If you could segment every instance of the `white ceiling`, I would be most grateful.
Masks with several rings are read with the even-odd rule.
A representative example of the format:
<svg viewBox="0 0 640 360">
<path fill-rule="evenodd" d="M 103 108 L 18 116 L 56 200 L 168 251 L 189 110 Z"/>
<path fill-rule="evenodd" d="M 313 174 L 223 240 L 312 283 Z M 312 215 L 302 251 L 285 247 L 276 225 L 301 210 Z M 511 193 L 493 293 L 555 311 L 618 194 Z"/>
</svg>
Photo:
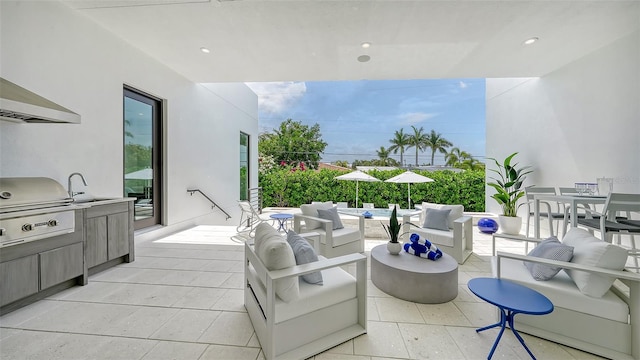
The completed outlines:
<svg viewBox="0 0 640 360">
<path fill-rule="evenodd" d="M 456 0 L 436 1 L 380 1 L 238 0 L 234 1 L 200 0 L 69 0 L 64 2 L 138 48 L 195 82 L 280 81 L 443 78 L 540 77 L 640 28 L 640 1 L 601 0 L 597 1 L 511 1 L 460 1 Z M 535 36 L 541 39 L 533 45 L 524 46 L 522 41 Z M 358 62 L 357 57 L 366 54 L 372 58 L 368 63 Z M 361 42 L 371 42 L 371 48 L 362 49 Z M 212 50 L 206 55 L 200 51 L 201 46 Z"/>
</svg>

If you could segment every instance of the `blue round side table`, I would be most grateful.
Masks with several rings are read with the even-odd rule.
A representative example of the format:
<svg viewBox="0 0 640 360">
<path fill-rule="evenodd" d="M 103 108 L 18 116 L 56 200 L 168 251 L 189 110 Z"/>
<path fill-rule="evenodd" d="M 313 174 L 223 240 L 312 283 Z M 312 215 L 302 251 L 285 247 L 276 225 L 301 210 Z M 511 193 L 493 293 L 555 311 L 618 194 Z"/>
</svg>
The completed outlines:
<svg viewBox="0 0 640 360">
<path fill-rule="evenodd" d="M 496 233 L 499 227 L 498 224 L 495 220 L 488 218 L 482 218 L 478 221 L 477 225 L 480 231 L 484 233 L 491 234 Z"/>
</svg>

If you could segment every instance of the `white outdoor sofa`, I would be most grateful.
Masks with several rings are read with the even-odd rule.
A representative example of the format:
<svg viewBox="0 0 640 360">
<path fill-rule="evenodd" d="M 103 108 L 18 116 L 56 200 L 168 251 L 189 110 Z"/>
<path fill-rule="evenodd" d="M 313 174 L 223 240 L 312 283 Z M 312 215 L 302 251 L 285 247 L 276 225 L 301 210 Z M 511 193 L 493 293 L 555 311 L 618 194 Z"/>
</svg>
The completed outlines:
<svg viewBox="0 0 640 360">
<path fill-rule="evenodd" d="M 640 274 L 627 271 L 617 271 L 604 268 L 502 252 L 498 252 L 493 259 L 493 273 L 494 277 L 510 280 L 536 290 L 548 297 L 554 305 L 553 312 L 544 316 L 516 315 L 515 324 L 516 330 L 612 359 L 640 359 Z M 583 294 L 568 275 L 562 270 L 549 281 L 535 281 L 522 261 L 558 266 L 564 269 L 573 269 L 619 279 L 600 299 Z M 495 237 L 518 241 L 525 241 L 537 243 L 542 240 L 521 236 L 494 234 Z"/>
<path fill-rule="evenodd" d="M 266 359 L 306 359 L 367 332 L 367 300 L 366 296 L 367 280 L 367 259 L 365 255 L 356 253 L 329 259 L 320 256 L 318 261 L 276 270 L 268 270 L 264 263 L 255 251 L 253 244 L 245 243 L 244 303 Z M 299 295 L 287 302 L 283 301 L 277 294 L 281 282 L 291 281 L 292 277 L 299 284 Z M 304 282 L 299 276 L 321 271 L 324 285 L 315 285 Z M 355 267 L 355 277 L 344 270 L 344 266 Z M 256 236 L 264 225 L 260 225 L 256 231 Z M 306 234 L 313 236 L 318 234 Z"/>
<path fill-rule="evenodd" d="M 422 204 L 421 211 L 403 215 L 403 234 L 408 234 L 415 233 L 425 238 L 433 243 L 444 252 L 453 257 L 459 264 L 463 264 L 471 254 L 473 250 L 473 230 L 472 217 L 463 215 L 464 208 L 463 205 L 446 205 L 423 202 Z M 447 230 L 442 230 L 431 228 L 423 227 L 425 220 L 427 209 L 445 210 L 451 209 L 446 226 Z"/>
</svg>

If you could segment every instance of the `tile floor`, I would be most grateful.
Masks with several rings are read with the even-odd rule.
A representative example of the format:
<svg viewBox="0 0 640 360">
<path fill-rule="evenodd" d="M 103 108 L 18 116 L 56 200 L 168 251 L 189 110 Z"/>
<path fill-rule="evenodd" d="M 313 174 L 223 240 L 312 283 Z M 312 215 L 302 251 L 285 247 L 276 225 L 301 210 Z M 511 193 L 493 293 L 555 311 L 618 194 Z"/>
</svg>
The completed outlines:
<svg viewBox="0 0 640 360">
<path fill-rule="evenodd" d="M 136 259 L 133 263 L 123 264 L 90 277 L 88 285 L 75 287 L 1 317 L 0 322 L 0 358 L 4 360 L 15 359 L 139 359 L 143 360 L 160 359 L 200 360 L 211 359 L 264 359 L 261 349 L 243 305 L 243 245 L 231 238 L 236 226 L 200 226 L 159 240 L 136 243 Z M 419 304 L 396 299 L 380 291 L 369 280 L 368 289 L 368 333 L 315 356 L 316 360 L 333 359 L 343 360 L 370 359 L 485 359 L 497 333 L 496 329 L 477 334 L 474 329 L 494 322 L 494 308 L 471 294 L 465 285 L 472 277 L 491 276 L 489 258 L 492 250 L 490 237 L 478 232 L 474 236 L 474 254 L 459 270 L 459 295 L 454 301 L 436 305 Z M 599 359 L 593 355 L 524 334 L 528 346 L 539 359 Z M 528 355 L 511 333 L 506 331 L 493 359 L 529 359 Z M 525 250 L 517 242 L 498 241 L 497 247 L 502 250 L 521 253 Z M 385 241 L 367 240 L 367 250 Z"/>
</svg>

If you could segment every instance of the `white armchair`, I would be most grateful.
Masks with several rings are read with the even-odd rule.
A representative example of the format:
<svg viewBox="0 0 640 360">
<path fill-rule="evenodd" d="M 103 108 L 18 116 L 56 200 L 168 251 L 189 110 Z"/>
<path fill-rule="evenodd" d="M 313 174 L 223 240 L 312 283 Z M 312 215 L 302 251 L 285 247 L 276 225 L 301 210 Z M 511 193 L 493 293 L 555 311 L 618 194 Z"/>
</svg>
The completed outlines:
<svg viewBox="0 0 640 360">
<path fill-rule="evenodd" d="M 306 359 L 367 332 L 367 293 L 367 259 L 365 255 L 357 253 L 329 259 L 320 256 L 319 260 L 301 265 L 295 265 L 273 270 L 273 259 L 265 259 L 262 250 L 258 251 L 248 241 L 245 245 L 245 273 L 244 303 L 266 359 Z M 322 273 L 323 285 L 309 284 L 298 277 L 319 271 Z M 297 294 L 286 302 L 280 298 L 281 292 L 290 290 L 287 284 L 295 281 Z M 273 246 L 268 254 L 274 258 L 283 258 L 282 254 L 276 254 Z M 355 276 L 343 270 L 344 265 L 355 268 Z M 278 237 L 283 236 L 277 233 L 268 235 Z M 258 227 L 257 238 L 262 229 Z"/>
<path fill-rule="evenodd" d="M 329 258 L 354 253 L 364 253 L 364 217 L 360 215 L 347 214 L 358 219 L 358 228 L 347 226 L 339 229 L 334 229 L 333 221 L 325 219 L 319 217 L 317 210 L 322 209 L 326 210 L 334 207 L 330 201 L 325 203 L 307 204 L 301 205 L 302 214 L 294 214 L 294 231 L 298 233 L 310 232 L 317 232 L 319 235 L 319 254 Z"/>
<path fill-rule="evenodd" d="M 463 264 L 473 251 L 473 232 L 472 217 L 463 215 L 463 205 L 443 205 L 423 202 L 421 211 L 403 215 L 403 233 L 416 233 L 434 243 L 444 252 L 453 257 L 459 264 Z M 427 209 L 443 210 L 452 209 L 442 229 L 423 227 L 426 217 Z"/>
</svg>

